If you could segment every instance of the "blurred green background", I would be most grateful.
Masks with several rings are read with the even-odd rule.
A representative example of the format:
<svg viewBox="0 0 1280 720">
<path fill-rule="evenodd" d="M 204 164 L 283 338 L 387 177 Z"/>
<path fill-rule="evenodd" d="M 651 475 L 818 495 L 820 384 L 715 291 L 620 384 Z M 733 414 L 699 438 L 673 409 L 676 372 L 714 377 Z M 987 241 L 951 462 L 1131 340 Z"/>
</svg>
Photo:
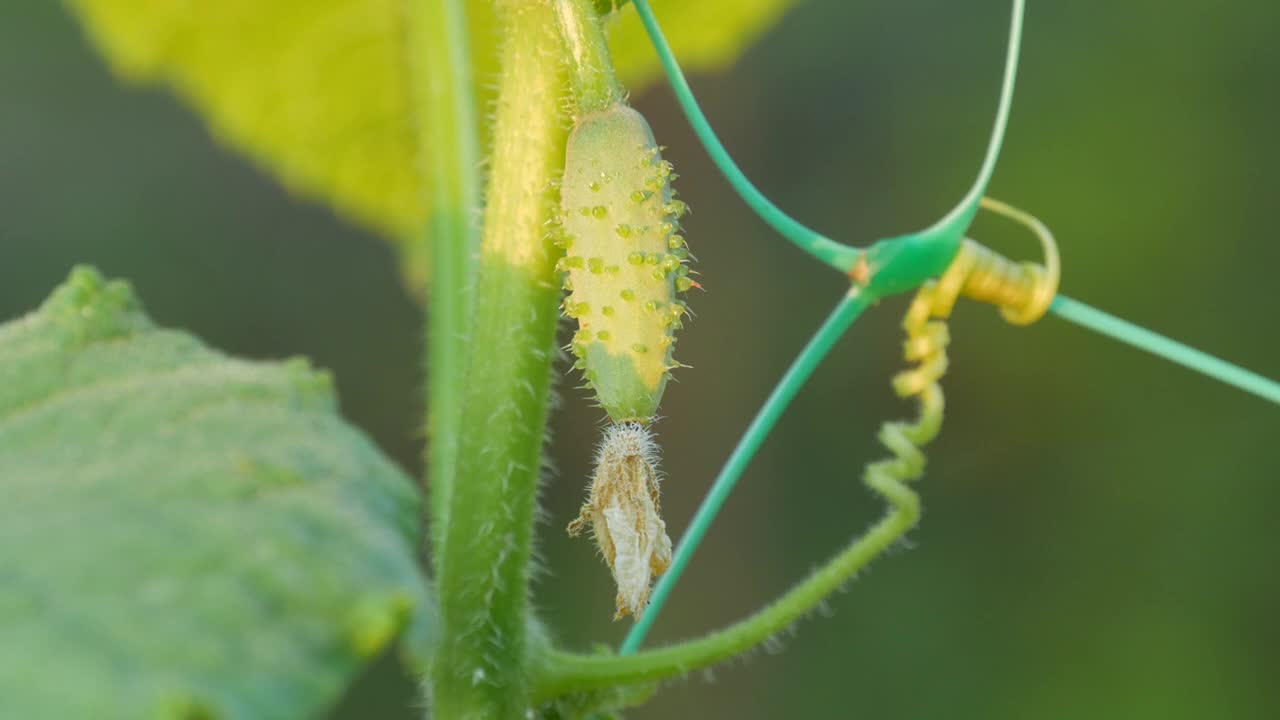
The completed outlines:
<svg viewBox="0 0 1280 720">
<path fill-rule="evenodd" d="M 882 560 L 781 646 L 670 685 L 635 718 L 922 717 L 975 718 L 1280 718 L 1279 415 L 1275 407 L 1050 318 L 1026 330 L 1005 325 L 991 308 L 962 303 L 954 317 L 948 419 L 922 487 L 927 512 L 907 551 Z M 401 287 L 390 249 L 321 208 L 293 199 L 239 157 L 212 144 L 200 120 L 164 92 L 127 90 L 114 82 L 58 3 L 0 2 L 0 320 L 31 310 L 79 261 L 132 280 L 159 322 L 189 329 L 221 349 L 256 359 L 303 354 L 335 372 L 345 414 L 412 472 L 420 472 L 420 310 Z M 1275 272 L 1280 260 L 1274 217 L 1280 206 L 1280 3 L 1253 0 L 1227 3 L 1031 2 L 1013 121 L 991 194 L 1037 213 L 1056 231 L 1065 257 L 1064 292 L 1272 376 L 1280 375 Z M 743 168 L 780 205 L 834 237 L 860 244 L 929 223 L 957 199 L 977 169 L 994 108 L 1009 7 L 1003 0 L 803 1 L 727 74 L 693 78 L 709 115 Z M 728 189 L 697 145 L 664 86 L 634 96 L 682 176 L 678 189 L 695 210 L 686 227 L 707 291 L 690 298 L 697 320 L 682 334 L 680 359 L 691 365 L 667 391 L 659 430 L 665 450 L 664 512 L 676 537 L 749 417 L 842 290 L 843 282 L 772 236 Z M 652 641 L 675 640 L 739 618 L 782 591 L 883 512 L 858 481 L 862 464 L 883 454 L 872 438 L 880 421 L 913 411 L 893 397 L 887 381 L 899 365 L 900 298 L 866 316 L 809 384 L 748 473 L 658 624 Z M 620 640 L 610 578 L 589 543 L 566 539 L 562 526 L 575 515 L 602 415 L 566 380 L 554 419 L 553 464 L 545 486 L 537 602 L 556 634 L 573 647 Z M 345 698 L 339 717 L 413 718 L 414 686 L 388 658 Z M 1015 227 L 983 218 L 974 236 L 1021 257 L 1035 248 Z"/>
</svg>

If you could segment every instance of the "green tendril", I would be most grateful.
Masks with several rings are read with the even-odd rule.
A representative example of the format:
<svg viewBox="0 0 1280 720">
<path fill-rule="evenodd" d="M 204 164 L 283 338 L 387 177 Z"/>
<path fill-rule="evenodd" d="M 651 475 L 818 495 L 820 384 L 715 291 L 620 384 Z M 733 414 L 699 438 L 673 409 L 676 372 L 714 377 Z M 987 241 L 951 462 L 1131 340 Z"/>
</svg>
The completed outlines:
<svg viewBox="0 0 1280 720">
<path fill-rule="evenodd" d="M 1243 368 L 1210 355 L 1062 295 L 1058 295 L 1049 308 L 1050 313 L 1077 325 L 1142 350 L 1273 403 L 1280 404 L 1280 383 Z"/>
<path fill-rule="evenodd" d="M 1024 13 L 1024 0 L 1013 0 L 1001 94 L 994 124 L 983 163 L 976 179 L 963 199 L 946 215 L 930 227 L 918 232 L 879 241 L 867 250 L 866 259 L 870 280 L 868 291 L 879 297 L 913 290 L 930 278 L 938 276 L 951 264 L 979 208 L 980 203 L 992 176 L 1000 153 L 1011 107 L 1016 78 Z"/>
<path fill-rule="evenodd" d="M 848 273 L 855 265 L 861 254 L 859 249 L 843 245 L 804 225 L 783 211 L 756 188 L 736 164 L 718 138 L 696 100 L 689 85 L 646 0 L 634 0 L 633 4 L 655 49 L 678 102 L 695 133 L 714 163 L 734 189 L 757 215 L 783 237 L 821 262 L 843 273 Z"/>
<path fill-rule="evenodd" d="M 885 287 L 874 287 L 862 292 L 852 292 L 837 308 L 776 387 L 747 430 L 714 483 L 673 555 L 672 565 L 655 586 L 648 608 L 627 636 L 620 651 L 624 655 L 637 651 L 696 549 L 746 467 L 787 406 L 834 343 L 870 303 L 887 291 Z M 698 137 L 721 172 L 753 211 L 784 237 L 819 260 L 847 275 L 861 259 L 860 251 L 835 242 L 797 222 L 766 198 L 742 173 L 718 139 L 697 102 L 646 0 L 632 1 L 654 46 L 678 101 Z M 932 267 L 938 257 L 946 258 L 939 268 L 921 276 L 916 285 L 945 269 L 958 248 L 958 243 L 971 222 L 995 166 L 1011 103 L 1023 13 L 1023 0 L 1015 0 L 1000 106 L 987 155 L 976 182 L 959 206 L 932 227 L 914 236 L 905 236 L 891 246 L 901 266 L 910 270 L 918 264 Z M 957 247 L 939 252 L 932 249 L 948 243 L 955 234 Z M 918 253 L 927 261 L 913 264 L 908 258 Z M 898 273 L 898 265 L 889 268 Z"/>
<path fill-rule="evenodd" d="M 733 451 L 699 508 L 674 553 L 670 567 L 657 583 L 650 597 L 649 606 L 629 632 L 620 650 L 621 655 L 632 654 L 639 648 L 716 516 L 750 462 L 792 400 L 836 342 L 871 303 L 871 298 L 854 290 L 845 296 L 795 360 L 759 411 Z"/>
<path fill-rule="evenodd" d="M 628 634 L 619 652 L 624 657 L 637 653 L 692 556 L 745 469 L 782 414 L 825 355 L 868 305 L 886 295 L 909 291 L 944 273 L 956 260 L 994 172 L 1008 120 L 1015 83 L 1024 12 L 1024 0 L 1013 0 L 1003 81 L 995 122 L 981 169 L 966 195 L 946 216 L 922 231 L 878 241 L 865 251 L 839 244 L 800 223 L 777 207 L 748 180 L 719 141 L 702 112 L 646 0 L 632 0 L 683 111 L 716 166 L 751 209 L 782 236 L 823 263 L 857 279 L 865 287 L 852 289 L 793 363 L 751 423 L 705 497 L 674 554 L 671 567 L 655 586 L 647 609 Z M 869 465 L 865 479 L 869 486 L 889 500 L 895 511 L 871 532 L 887 544 L 914 525 L 918 499 L 904 482 L 920 475 L 924 460 L 919 448 L 936 434 L 942 418 L 942 395 L 935 383 L 921 389 L 921 417 L 915 424 L 887 423 L 881 437 L 897 457 Z M 1048 310 L 1081 326 L 1132 345 L 1279 404 L 1280 384 L 1059 295 Z M 1026 223 L 1023 213 L 992 203 L 994 210 Z M 742 623 L 741 628 L 755 628 L 767 611 Z M 898 385 L 925 371 L 919 367 L 894 381 Z M 717 648 L 723 639 L 718 633 L 703 643 Z M 691 646 L 670 651 L 696 656 Z M 945 346 L 945 326 L 941 326 L 941 343 Z"/>
</svg>

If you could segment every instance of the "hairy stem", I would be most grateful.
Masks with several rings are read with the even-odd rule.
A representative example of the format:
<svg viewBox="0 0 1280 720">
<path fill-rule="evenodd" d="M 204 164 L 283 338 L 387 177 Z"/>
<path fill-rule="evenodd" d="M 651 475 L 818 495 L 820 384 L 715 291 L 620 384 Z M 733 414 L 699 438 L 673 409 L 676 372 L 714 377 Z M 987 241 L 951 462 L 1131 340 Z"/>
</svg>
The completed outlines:
<svg viewBox="0 0 1280 720">
<path fill-rule="evenodd" d="M 429 243 L 432 262 L 427 342 L 429 433 L 428 482 L 431 493 L 433 557 L 439 574 L 447 523 L 462 405 L 471 286 L 479 228 L 473 218 L 480 205 L 479 156 L 464 0 L 419 0 L 410 11 L 411 47 L 417 51 L 421 70 L 416 74 L 421 92 L 417 105 L 420 144 L 424 153 L 430 213 L 423 241 Z"/>
<path fill-rule="evenodd" d="M 622 99 L 624 94 L 615 73 L 599 18 L 591 0 L 553 0 L 560 30 L 569 63 L 571 84 L 575 101 L 575 114 L 579 116 L 604 109 Z"/>
<path fill-rule="evenodd" d="M 654 588 L 648 608 L 629 632 L 621 648 L 621 654 L 628 655 L 637 650 L 664 607 L 668 598 L 715 518 L 754 456 L 771 432 L 791 402 L 829 351 L 868 306 L 873 298 L 864 294 L 851 293 L 846 295 L 798 356 L 755 416 L 709 490 L 676 549 L 670 566 Z"/>
<path fill-rule="evenodd" d="M 538 684 L 538 700 L 550 699 L 571 692 L 636 682 L 659 680 L 711 665 L 746 651 L 780 632 L 807 613 L 916 525 L 919 515 L 919 501 L 916 493 L 902 483 L 893 482 L 873 487 L 890 502 L 890 512 L 868 531 L 808 578 L 774 602 L 746 620 L 698 639 L 628 656 L 586 655 L 552 651 L 544 658 Z"/>
<path fill-rule="evenodd" d="M 528 582 L 535 503 L 550 384 L 559 291 L 545 225 L 558 202 L 551 182 L 562 166 L 565 132 L 561 114 L 561 47 L 551 6 L 538 0 L 503 2 L 504 41 L 495 120 L 493 158 L 469 348 L 470 356 L 457 448 L 455 481 L 449 495 L 448 517 L 437 587 L 440 598 L 441 640 L 433 666 L 433 699 L 436 718 L 524 718 L 528 704 L 527 657 Z"/>
<path fill-rule="evenodd" d="M 542 701 L 568 693 L 627 683 L 656 680 L 677 675 L 724 660 L 760 644 L 807 613 L 912 528 L 919 518 L 919 501 L 915 493 L 898 479 L 868 472 L 865 482 L 888 501 L 891 508 L 885 517 L 816 572 L 773 603 L 743 621 L 699 639 L 632 655 L 648 626 L 643 617 L 619 656 L 574 654 L 557 651 L 549 651 L 540 663 L 536 697 Z M 685 563 L 700 535 L 763 437 L 761 428 L 771 427 L 800 384 L 870 300 L 852 292 L 842 301 L 799 358 L 761 412 L 714 487 L 681 544 Z M 678 573 L 675 562 L 667 574 L 676 573 L 665 584 L 668 591 Z M 651 604 L 646 616 L 656 611 L 655 604 Z"/>
</svg>

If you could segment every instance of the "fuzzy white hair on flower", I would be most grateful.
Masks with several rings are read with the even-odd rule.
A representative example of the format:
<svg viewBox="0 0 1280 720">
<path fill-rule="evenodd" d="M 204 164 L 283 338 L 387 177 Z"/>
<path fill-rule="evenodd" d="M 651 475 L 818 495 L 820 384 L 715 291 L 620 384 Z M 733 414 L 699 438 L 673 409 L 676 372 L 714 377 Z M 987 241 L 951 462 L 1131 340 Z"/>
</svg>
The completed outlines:
<svg viewBox="0 0 1280 720">
<path fill-rule="evenodd" d="M 672 548 L 660 512 L 660 479 L 658 467 L 658 448 L 650 431 L 639 423 L 622 423 L 608 427 L 597 452 L 595 472 L 592 479 L 588 499 L 581 508 L 579 516 L 567 527 L 570 536 L 578 536 L 589 523 L 598 549 L 611 569 L 617 588 L 615 620 L 629 614 L 638 618 L 647 606 L 652 580 L 662 574 L 670 564 Z"/>
</svg>

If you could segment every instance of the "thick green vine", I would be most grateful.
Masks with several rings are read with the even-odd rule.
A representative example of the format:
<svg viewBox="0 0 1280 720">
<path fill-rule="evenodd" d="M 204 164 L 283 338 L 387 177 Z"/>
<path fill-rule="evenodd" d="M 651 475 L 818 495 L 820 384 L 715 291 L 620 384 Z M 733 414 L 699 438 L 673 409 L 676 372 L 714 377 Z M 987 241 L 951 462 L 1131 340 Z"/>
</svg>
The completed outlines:
<svg viewBox="0 0 1280 720">
<path fill-rule="evenodd" d="M 454 483 L 448 494 L 442 563 L 438 564 L 442 635 L 432 674 L 434 713 L 441 718 L 524 718 L 527 706 L 525 659 L 529 649 L 527 592 L 536 493 L 550 388 L 559 295 L 552 248 L 546 237 L 545 226 L 557 203 L 552 181 L 562 162 L 565 132 L 560 110 L 562 82 L 561 51 L 551 7 L 543 2 L 520 0 L 502 4 L 505 42 L 495 119 L 492 167 L 471 329 L 471 355 L 464 387 Z"/>
</svg>

